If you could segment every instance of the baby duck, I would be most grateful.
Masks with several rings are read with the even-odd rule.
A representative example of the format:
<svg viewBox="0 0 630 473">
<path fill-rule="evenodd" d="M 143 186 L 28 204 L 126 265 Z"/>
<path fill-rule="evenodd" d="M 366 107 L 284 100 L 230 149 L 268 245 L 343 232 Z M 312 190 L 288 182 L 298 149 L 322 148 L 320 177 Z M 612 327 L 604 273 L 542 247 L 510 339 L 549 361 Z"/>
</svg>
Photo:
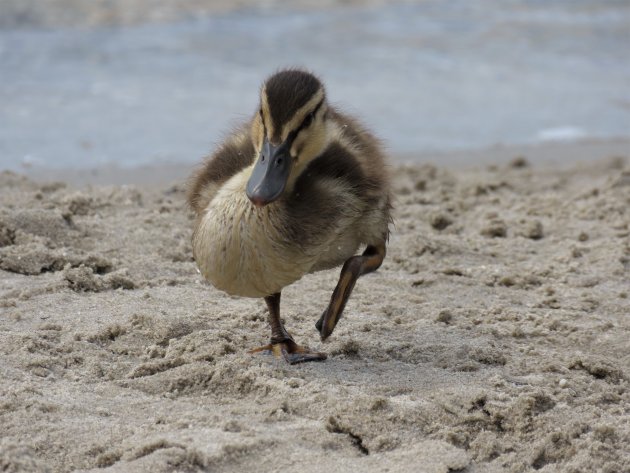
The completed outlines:
<svg viewBox="0 0 630 473">
<path fill-rule="evenodd" d="M 338 283 L 326 308 L 316 325 L 322 340 L 330 336 L 339 320 L 358 277 L 379 268 L 385 256 L 390 224 L 390 182 L 383 152 L 376 138 L 354 119 L 328 104 L 321 80 L 304 70 L 289 69 L 274 73 L 261 87 L 259 108 L 252 118 L 226 139 L 191 178 L 188 194 L 188 203 L 197 215 L 192 241 L 194 257 L 202 275 L 217 288 L 233 295 L 264 298 L 268 308 L 271 331 L 271 343 L 250 352 L 270 352 L 291 364 L 326 359 L 327 355 L 298 345 L 284 327 L 280 317 L 280 298 L 282 289 L 309 273 L 343 265 Z M 361 255 L 354 255 L 362 244 L 366 246 Z"/>
</svg>

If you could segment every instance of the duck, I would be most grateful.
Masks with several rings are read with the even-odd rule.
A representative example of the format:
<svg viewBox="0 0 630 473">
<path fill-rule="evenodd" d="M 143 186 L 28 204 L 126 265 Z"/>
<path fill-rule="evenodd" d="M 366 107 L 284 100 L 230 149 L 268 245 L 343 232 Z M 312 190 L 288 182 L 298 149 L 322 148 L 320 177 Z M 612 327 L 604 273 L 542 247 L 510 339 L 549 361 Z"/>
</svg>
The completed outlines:
<svg viewBox="0 0 630 473">
<path fill-rule="evenodd" d="M 248 352 L 272 354 L 290 364 L 325 360 L 328 355 L 298 344 L 286 329 L 280 317 L 281 290 L 308 274 L 341 266 L 339 280 L 325 309 L 315 325 L 323 342 L 331 335 L 340 319 L 358 278 L 378 269 L 384 260 L 390 232 L 392 205 L 390 176 L 387 160 L 380 140 L 357 119 L 329 104 L 323 83 L 314 73 L 303 69 L 291 68 L 277 71 L 264 81 L 260 90 L 258 107 L 252 117 L 234 130 L 199 167 L 189 179 L 187 201 L 195 216 L 192 245 L 194 259 L 202 276 L 214 287 L 230 295 L 265 299 L 271 335 L 269 343 Z"/>
</svg>

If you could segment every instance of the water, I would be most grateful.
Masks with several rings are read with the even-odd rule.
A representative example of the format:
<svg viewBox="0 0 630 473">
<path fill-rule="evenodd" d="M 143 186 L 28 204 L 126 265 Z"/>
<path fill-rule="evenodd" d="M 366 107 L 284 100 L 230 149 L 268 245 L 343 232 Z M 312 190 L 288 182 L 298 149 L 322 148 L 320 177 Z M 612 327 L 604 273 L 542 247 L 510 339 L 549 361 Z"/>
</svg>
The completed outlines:
<svg viewBox="0 0 630 473">
<path fill-rule="evenodd" d="M 621 1 L 536 1 L 428 0 L 420 4 L 308 12 L 242 12 L 175 23 L 118 28 L 0 31 L 0 168 L 41 167 L 92 167 L 112 163 L 127 166 L 161 162 L 194 162 L 206 154 L 233 125 L 255 113 L 261 80 L 279 67 L 290 65 L 306 66 L 324 78 L 331 101 L 360 116 L 381 136 L 393 153 L 485 147 L 494 144 L 531 143 L 539 140 L 630 135 L 630 5 Z"/>
</svg>

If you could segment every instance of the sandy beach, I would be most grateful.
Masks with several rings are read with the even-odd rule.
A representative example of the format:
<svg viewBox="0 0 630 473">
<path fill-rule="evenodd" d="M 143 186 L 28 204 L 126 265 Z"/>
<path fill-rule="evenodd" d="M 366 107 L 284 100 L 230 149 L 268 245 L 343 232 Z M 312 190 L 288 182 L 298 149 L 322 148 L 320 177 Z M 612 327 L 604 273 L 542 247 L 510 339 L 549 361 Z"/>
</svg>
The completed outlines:
<svg viewBox="0 0 630 473">
<path fill-rule="evenodd" d="M 0 472 L 170 473 L 174 472 L 507 473 L 630 473 L 630 165 L 627 4 L 616 0 L 539 2 L 298 0 L 5 0 L 0 3 L 0 345 Z M 196 159 L 215 147 L 229 126 L 255 113 L 260 83 L 274 68 L 303 65 L 323 76 L 331 101 L 359 116 L 384 141 L 391 156 L 395 195 L 395 220 L 385 262 L 378 272 L 361 278 L 332 337 L 323 344 L 315 327 L 337 281 L 339 269 L 308 275 L 282 292 L 282 316 L 297 342 L 329 354 L 325 362 L 290 366 L 272 357 L 246 353 L 269 340 L 264 301 L 227 296 L 208 285 L 199 274 L 190 251 L 193 216 L 185 203 L 186 180 Z"/>
<path fill-rule="evenodd" d="M 192 213 L 184 206 L 184 181 L 127 185 L 82 185 L 28 178 L 8 171 L 0 174 L 0 468 L 4 472 L 202 472 L 280 471 L 401 472 L 630 472 L 630 163 L 627 152 L 579 163 L 549 166 L 516 155 L 500 164 L 477 166 L 410 165 L 394 167 L 396 196 L 395 226 L 384 267 L 360 280 L 333 337 L 322 345 L 314 326 L 336 282 L 337 270 L 307 276 L 283 292 L 283 317 L 297 341 L 329 353 L 326 362 L 291 366 L 270 357 L 247 355 L 246 350 L 267 342 L 268 331 L 263 300 L 228 297 L 201 280 L 191 256 Z"/>
</svg>

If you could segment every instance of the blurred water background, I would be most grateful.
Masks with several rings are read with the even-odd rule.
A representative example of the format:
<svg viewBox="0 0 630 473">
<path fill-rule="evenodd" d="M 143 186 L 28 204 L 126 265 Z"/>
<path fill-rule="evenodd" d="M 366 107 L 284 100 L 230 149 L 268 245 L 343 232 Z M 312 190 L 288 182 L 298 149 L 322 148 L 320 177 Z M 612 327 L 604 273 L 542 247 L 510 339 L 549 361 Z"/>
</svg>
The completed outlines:
<svg viewBox="0 0 630 473">
<path fill-rule="evenodd" d="M 33 3 L 0 0 L 0 169 L 47 168 L 88 168 L 112 164 L 130 166 L 169 162 L 187 164 L 200 160 L 234 124 L 249 117 L 256 109 L 261 80 L 282 66 L 304 66 L 323 77 L 331 101 L 358 115 L 382 137 L 393 155 L 412 156 L 416 153 L 481 148 L 498 144 L 516 144 L 591 138 L 630 137 L 630 2 L 607 0 L 512 0 L 499 2 L 480 0 L 424 1 L 341 6 L 329 1 L 326 8 L 287 2 L 260 7 L 242 2 L 233 11 L 228 2 L 216 9 L 185 10 L 185 14 L 143 21 L 141 17 L 119 22 L 111 14 L 102 21 L 65 9 L 60 21 L 58 11 L 33 10 Z"/>
</svg>

